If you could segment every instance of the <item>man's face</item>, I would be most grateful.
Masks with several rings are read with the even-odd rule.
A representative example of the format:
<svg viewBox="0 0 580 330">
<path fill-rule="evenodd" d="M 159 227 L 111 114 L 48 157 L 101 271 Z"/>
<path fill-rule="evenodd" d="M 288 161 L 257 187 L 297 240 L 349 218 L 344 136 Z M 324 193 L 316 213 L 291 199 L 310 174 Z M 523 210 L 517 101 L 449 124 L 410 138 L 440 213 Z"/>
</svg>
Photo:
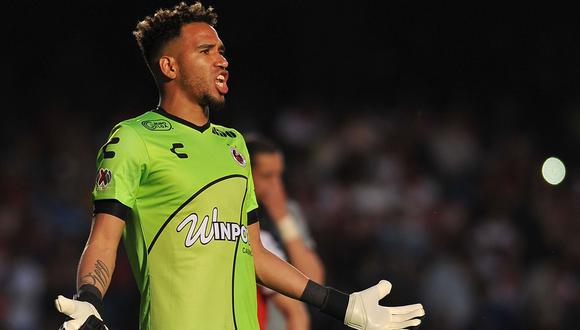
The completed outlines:
<svg viewBox="0 0 580 330">
<path fill-rule="evenodd" d="M 224 56 L 225 48 L 215 29 L 206 23 L 191 23 L 182 27 L 180 36 L 177 40 L 177 53 L 176 58 L 178 69 L 177 81 L 191 99 L 204 107 L 217 108 L 222 107 L 225 103 L 225 95 L 228 91 L 227 81 L 228 79 L 228 63 Z"/>
<path fill-rule="evenodd" d="M 252 160 L 252 172 L 256 196 L 259 200 L 264 199 L 264 196 L 268 194 L 270 190 L 274 188 L 278 185 L 283 185 L 282 177 L 284 170 L 284 162 L 282 154 L 278 152 L 273 153 L 261 153 L 256 155 Z"/>
</svg>

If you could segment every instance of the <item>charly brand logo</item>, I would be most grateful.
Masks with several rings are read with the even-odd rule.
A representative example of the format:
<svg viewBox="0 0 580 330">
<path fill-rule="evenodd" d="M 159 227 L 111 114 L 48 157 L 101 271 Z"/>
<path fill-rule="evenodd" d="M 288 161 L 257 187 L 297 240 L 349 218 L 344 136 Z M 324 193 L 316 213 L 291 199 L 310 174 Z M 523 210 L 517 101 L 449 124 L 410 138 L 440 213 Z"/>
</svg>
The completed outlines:
<svg viewBox="0 0 580 330">
<path fill-rule="evenodd" d="M 197 214 L 193 213 L 188 216 L 177 226 L 176 231 L 181 232 L 189 223 L 190 226 L 184 241 L 184 245 L 189 248 L 199 240 L 204 246 L 214 240 L 219 240 L 236 241 L 239 237 L 244 243 L 248 243 L 248 229 L 244 226 L 235 222 L 226 222 L 218 220 L 218 208 L 214 207 L 212 211 L 212 218 L 210 223 L 209 215 L 205 215 L 198 226 L 199 217 Z"/>
<path fill-rule="evenodd" d="M 245 167 L 246 165 L 246 161 L 244 157 L 235 147 L 231 147 L 230 150 L 233 157 L 242 167 Z"/>
<path fill-rule="evenodd" d="M 171 129 L 172 128 L 171 123 L 166 120 L 160 119 L 158 120 L 146 120 L 142 122 L 141 122 L 143 126 L 149 130 L 154 131 L 167 131 Z"/>
<path fill-rule="evenodd" d="M 109 169 L 105 168 L 100 168 L 97 173 L 96 180 L 96 185 L 101 189 L 105 189 L 112 180 L 112 173 Z"/>
</svg>

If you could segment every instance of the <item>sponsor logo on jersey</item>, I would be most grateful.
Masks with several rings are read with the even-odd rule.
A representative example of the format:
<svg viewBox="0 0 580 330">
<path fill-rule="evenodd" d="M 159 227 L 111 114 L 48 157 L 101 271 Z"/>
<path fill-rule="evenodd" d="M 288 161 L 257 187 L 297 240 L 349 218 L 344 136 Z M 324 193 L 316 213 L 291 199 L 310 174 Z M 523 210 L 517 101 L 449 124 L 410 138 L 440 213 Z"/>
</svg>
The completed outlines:
<svg viewBox="0 0 580 330">
<path fill-rule="evenodd" d="M 233 157 L 236 162 L 243 167 L 245 167 L 247 163 L 246 162 L 245 158 L 235 147 L 231 147 L 230 150 Z"/>
<path fill-rule="evenodd" d="M 235 242 L 239 237 L 244 243 L 248 243 L 248 229 L 244 226 L 235 222 L 218 221 L 218 208 L 214 207 L 212 211 L 212 217 L 210 223 L 209 215 L 205 215 L 199 224 L 198 223 L 200 219 L 196 213 L 193 213 L 188 216 L 177 226 L 176 231 L 181 232 L 189 223 L 190 226 L 184 241 L 184 245 L 188 248 L 192 246 L 198 241 L 204 246 L 214 240 L 230 241 Z"/>
<path fill-rule="evenodd" d="M 229 137 L 234 138 L 238 135 L 233 131 L 229 130 L 222 130 L 215 127 L 212 128 L 212 133 L 219 136 L 224 137 Z"/>
<path fill-rule="evenodd" d="M 105 189 L 112 180 L 112 173 L 109 169 L 105 168 L 99 168 L 96 178 L 96 183 L 97 187 L 101 189 Z"/>
<path fill-rule="evenodd" d="M 170 122 L 166 120 L 160 119 L 156 120 L 146 120 L 140 123 L 149 130 L 154 131 L 167 131 L 171 129 L 172 127 Z"/>
</svg>

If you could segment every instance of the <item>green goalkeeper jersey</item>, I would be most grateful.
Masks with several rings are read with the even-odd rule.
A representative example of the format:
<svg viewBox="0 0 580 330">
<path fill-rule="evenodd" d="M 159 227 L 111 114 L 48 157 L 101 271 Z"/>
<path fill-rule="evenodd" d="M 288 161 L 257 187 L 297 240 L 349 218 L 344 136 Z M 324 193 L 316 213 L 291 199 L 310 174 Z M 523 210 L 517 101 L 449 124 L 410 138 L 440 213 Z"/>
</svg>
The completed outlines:
<svg viewBox="0 0 580 330">
<path fill-rule="evenodd" d="M 249 243 L 248 226 L 257 220 L 256 212 L 257 206 L 247 148 L 241 134 L 235 130 L 209 123 L 201 127 L 193 125 L 158 108 L 135 118 L 124 121 L 114 127 L 107 142 L 100 150 L 97 160 L 97 175 L 93 195 L 96 213 L 109 213 L 125 219 L 124 244 L 141 294 L 140 330 L 230 329 L 258 329 L 255 274 L 251 247 Z"/>
</svg>

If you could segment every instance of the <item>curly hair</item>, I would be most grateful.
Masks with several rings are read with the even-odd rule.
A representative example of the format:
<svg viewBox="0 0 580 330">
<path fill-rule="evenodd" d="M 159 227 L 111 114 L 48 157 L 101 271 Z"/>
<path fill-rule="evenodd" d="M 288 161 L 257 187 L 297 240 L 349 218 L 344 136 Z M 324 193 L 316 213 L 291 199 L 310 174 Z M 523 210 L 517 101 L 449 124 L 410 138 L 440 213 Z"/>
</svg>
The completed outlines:
<svg viewBox="0 0 580 330">
<path fill-rule="evenodd" d="M 206 8 L 199 2 L 189 5 L 184 2 L 182 2 L 169 9 L 160 9 L 156 11 L 154 15 L 145 17 L 142 21 L 138 22 L 136 28 L 133 32 L 143 56 L 150 69 L 154 67 L 156 61 L 163 46 L 173 39 L 179 37 L 182 26 L 190 23 L 199 22 L 203 22 L 208 24 L 213 27 L 217 24 L 218 15 L 211 6 Z"/>
</svg>

